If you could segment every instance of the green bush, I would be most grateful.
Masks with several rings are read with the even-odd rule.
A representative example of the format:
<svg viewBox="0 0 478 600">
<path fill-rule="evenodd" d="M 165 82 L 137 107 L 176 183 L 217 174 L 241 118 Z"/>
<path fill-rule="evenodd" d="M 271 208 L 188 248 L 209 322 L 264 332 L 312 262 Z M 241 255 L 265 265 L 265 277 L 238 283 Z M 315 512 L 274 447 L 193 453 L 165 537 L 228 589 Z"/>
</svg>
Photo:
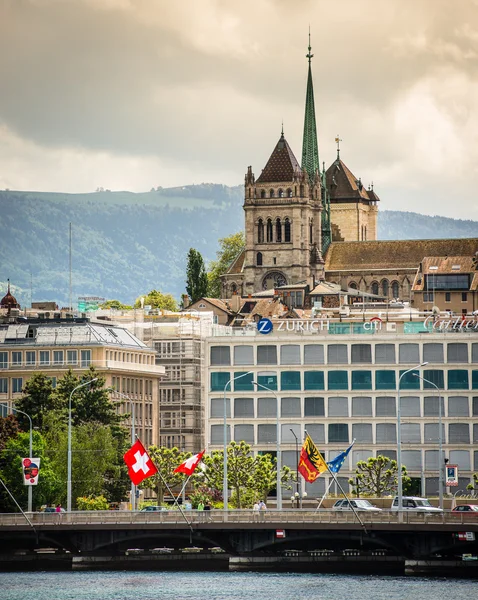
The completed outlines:
<svg viewBox="0 0 478 600">
<path fill-rule="evenodd" d="M 100 496 L 77 497 L 77 505 L 79 510 L 88 510 L 92 511 L 101 510 L 108 510 L 109 506 L 108 502 L 104 496 L 100 495 Z"/>
</svg>

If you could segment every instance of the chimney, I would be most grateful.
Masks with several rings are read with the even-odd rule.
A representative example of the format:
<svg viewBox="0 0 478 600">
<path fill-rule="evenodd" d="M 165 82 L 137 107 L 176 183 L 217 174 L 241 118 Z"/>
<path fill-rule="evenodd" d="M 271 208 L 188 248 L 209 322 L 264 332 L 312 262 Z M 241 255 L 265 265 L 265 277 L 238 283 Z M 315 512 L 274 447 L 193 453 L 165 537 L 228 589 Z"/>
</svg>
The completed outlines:
<svg viewBox="0 0 478 600">
<path fill-rule="evenodd" d="M 241 305 L 241 301 L 242 299 L 240 295 L 236 293 L 234 293 L 231 298 L 229 303 L 230 307 L 233 312 L 238 313 L 240 309 Z"/>
<path fill-rule="evenodd" d="M 189 307 L 190 303 L 190 300 L 187 294 L 184 294 L 181 296 L 182 300 L 183 308 L 185 309 Z"/>
</svg>

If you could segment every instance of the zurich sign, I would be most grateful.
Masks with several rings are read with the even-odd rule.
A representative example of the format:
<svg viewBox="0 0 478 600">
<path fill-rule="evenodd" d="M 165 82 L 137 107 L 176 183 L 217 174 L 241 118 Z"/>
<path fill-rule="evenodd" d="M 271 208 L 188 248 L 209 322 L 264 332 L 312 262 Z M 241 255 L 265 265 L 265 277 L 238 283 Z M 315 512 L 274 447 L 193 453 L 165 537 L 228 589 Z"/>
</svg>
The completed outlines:
<svg viewBox="0 0 478 600">
<path fill-rule="evenodd" d="M 266 318 L 263 318 L 258 321 L 257 326 L 258 332 L 263 334 L 267 334 L 271 333 L 273 329 L 273 326 L 272 321 Z"/>
</svg>

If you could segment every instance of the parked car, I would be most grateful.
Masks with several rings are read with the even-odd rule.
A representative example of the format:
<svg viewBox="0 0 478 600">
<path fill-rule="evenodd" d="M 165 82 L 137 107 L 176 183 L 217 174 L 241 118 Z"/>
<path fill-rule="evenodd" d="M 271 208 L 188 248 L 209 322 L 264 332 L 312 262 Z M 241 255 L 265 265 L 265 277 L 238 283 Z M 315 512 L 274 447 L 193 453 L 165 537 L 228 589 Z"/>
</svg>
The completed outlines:
<svg viewBox="0 0 478 600">
<path fill-rule="evenodd" d="M 167 511 L 168 509 L 162 506 L 148 505 L 150 506 L 146 506 L 141 509 L 141 512 L 152 512 Z"/>
<path fill-rule="evenodd" d="M 441 513 L 444 511 L 439 508 L 432 505 L 427 498 L 402 496 L 402 503 L 403 511 L 411 511 L 433 513 Z M 391 511 L 398 511 L 398 496 L 396 496 L 392 502 Z"/>
<path fill-rule="evenodd" d="M 372 505 L 368 500 L 362 499 L 342 499 L 336 501 L 332 508 L 333 510 L 342 511 L 351 511 L 354 509 L 357 511 L 380 512 L 383 510 Z"/>
<path fill-rule="evenodd" d="M 467 504 L 465 505 L 457 505 L 454 509 L 453 507 L 452 512 L 467 513 L 472 513 L 476 515 L 478 518 L 478 505 L 473 505 Z"/>
</svg>

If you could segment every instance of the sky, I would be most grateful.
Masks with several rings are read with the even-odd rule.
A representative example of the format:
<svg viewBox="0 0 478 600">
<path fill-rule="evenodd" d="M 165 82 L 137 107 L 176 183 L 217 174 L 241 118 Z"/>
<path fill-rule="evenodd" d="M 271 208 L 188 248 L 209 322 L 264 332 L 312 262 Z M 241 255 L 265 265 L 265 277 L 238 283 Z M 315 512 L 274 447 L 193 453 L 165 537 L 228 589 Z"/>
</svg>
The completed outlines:
<svg viewBox="0 0 478 600">
<path fill-rule="evenodd" d="M 168 187 L 202 183 L 241 184 L 249 164 L 258 177 L 279 138 L 283 121 L 286 138 L 300 163 L 306 85 L 308 32 L 310 26 L 313 59 L 312 63 L 320 159 L 328 166 L 335 160 L 337 134 L 341 139 L 341 159 L 366 186 L 372 183 L 381 200 L 380 209 L 403 210 L 478 220 L 478 0 L 0 0 L 0 189 L 89 193 L 98 188 L 143 192 L 157 186 Z"/>
</svg>

